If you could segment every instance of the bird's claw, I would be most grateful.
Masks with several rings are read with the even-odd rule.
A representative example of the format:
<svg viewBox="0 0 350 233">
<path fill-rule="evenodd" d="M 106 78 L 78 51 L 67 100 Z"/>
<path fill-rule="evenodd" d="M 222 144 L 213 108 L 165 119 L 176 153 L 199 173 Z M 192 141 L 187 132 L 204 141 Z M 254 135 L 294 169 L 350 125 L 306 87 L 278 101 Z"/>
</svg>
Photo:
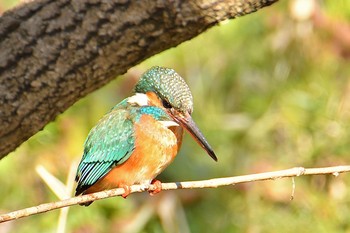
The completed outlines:
<svg viewBox="0 0 350 233">
<path fill-rule="evenodd" d="M 162 184 L 161 181 L 154 179 L 153 179 L 151 183 L 151 184 L 155 186 L 155 189 L 154 190 L 150 190 L 148 191 L 151 196 L 158 194 L 160 191 L 161 193 L 162 188 Z"/>
<path fill-rule="evenodd" d="M 129 196 L 131 192 L 130 186 L 127 185 L 123 185 L 120 187 L 124 189 L 124 194 L 120 195 L 124 198 L 127 198 L 128 194 Z"/>
</svg>

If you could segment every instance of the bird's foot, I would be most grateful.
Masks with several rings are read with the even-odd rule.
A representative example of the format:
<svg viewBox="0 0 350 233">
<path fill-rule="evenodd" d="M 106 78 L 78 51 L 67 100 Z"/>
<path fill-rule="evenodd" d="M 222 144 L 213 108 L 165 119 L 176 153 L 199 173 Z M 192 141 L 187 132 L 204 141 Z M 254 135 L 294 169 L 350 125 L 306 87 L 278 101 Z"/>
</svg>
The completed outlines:
<svg viewBox="0 0 350 233">
<path fill-rule="evenodd" d="M 155 186 L 156 188 L 154 190 L 150 190 L 148 191 L 151 196 L 152 196 L 159 193 L 159 191 L 160 193 L 162 189 L 162 185 L 161 181 L 154 179 L 151 182 L 151 184 Z"/>
<path fill-rule="evenodd" d="M 124 198 L 128 198 L 127 197 L 131 192 L 130 186 L 126 185 L 123 185 L 120 187 L 124 189 L 124 194 L 120 195 Z"/>
</svg>

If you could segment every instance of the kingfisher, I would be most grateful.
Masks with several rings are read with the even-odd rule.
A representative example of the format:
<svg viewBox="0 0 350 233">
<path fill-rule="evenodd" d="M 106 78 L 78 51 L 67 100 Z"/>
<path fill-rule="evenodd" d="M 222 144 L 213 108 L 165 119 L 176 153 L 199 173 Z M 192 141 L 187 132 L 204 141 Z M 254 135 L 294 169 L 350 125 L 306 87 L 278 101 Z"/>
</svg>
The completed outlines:
<svg viewBox="0 0 350 233">
<path fill-rule="evenodd" d="M 149 193 L 155 194 L 161 191 L 161 182 L 155 179 L 174 159 L 180 150 L 185 128 L 204 150 L 217 162 L 215 153 L 191 117 L 193 110 L 193 98 L 189 88 L 181 76 L 172 69 L 157 66 L 149 69 L 143 74 L 134 89 L 134 95 L 125 99 L 115 106 L 91 129 L 85 142 L 83 155 L 77 170 L 76 178 L 77 186 L 75 196 L 92 193 L 113 188 L 124 188 L 125 192 L 122 196 L 126 198 L 130 193 L 130 186 L 135 184 L 146 185 L 154 184 L 157 188 Z M 81 204 L 88 206 L 92 202 Z"/>
</svg>

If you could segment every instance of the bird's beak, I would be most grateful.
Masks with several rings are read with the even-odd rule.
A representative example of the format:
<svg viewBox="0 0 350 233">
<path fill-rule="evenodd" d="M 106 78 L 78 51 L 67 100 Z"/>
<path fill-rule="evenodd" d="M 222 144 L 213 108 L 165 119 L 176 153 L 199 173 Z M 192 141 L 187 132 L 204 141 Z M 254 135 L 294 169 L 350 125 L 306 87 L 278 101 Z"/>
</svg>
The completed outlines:
<svg viewBox="0 0 350 233">
<path fill-rule="evenodd" d="M 197 142 L 202 148 L 206 150 L 209 156 L 216 161 L 218 160 L 213 150 L 199 129 L 193 120 L 190 114 L 186 112 L 185 114 L 180 113 L 173 109 L 173 111 L 171 111 L 171 115 L 176 122 L 186 129 Z"/>
</svg>

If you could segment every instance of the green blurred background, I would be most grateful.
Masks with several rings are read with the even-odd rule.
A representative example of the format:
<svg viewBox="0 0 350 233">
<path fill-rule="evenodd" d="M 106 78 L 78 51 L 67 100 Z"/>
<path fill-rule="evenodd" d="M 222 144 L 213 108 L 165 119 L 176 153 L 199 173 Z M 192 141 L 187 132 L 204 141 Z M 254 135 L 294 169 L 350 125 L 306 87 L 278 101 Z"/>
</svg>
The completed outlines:
<svg viewBox="0 0 350 233">
<path fill-rule="evenodd" d="M 350 134 L 349 130 L 350 110 L 350 0 L 326 1 L 300 0 L 296 1 L 282 1 L 251 15 L 225 22 L 211 29 L 194 39 L 153 57 L 133 68 L 106 86 L 82 99 L 15 151 L 0 162 L 0 180 L 1 186 L 0 211 L 3 213 L 59 199 L 46 184 L 36 171 L 38 165 L 42 166 L 59 180 L 66 184 L 70 166 L 80 160 L 84 141 L 91 127 L 112 107 L 130 94 L 137 79 L 145 70 L 154 65 L 174 68 L 188 82 L 194 97 L 194 118 L 219 157 L 219 163 L 213 162 L 199 146 L 187 134 L 180 153 L 173 164 L 158 178 L 164 182 L 173 181 L 196 180 L 239 175 L 283 169 L 299 166 L 318 167 L 350 164 Z M 245 232 L 249 233 L 272 232 L 350 232 L 350 174 L 343 174 L 338 177 L 330 176 L 313 176 L 296 178 L 294 200 L 291 199 L 293 181 L 289 179 L 253 183 L 213 189 L 168 191 L 152 197 L 146 193 L 130 195 L 127 199 L 113 198 L 96 202 L 88 208 L 73 206 L 69 210 L 66 224 L 59 222 L 60 211 L 53 211 L 0 225 L 0 232 L 57 232 L 59 224 L 67 232 Z M 18 2 L 0 0 L 0 12 L 12 7 Z"/>
</svg>

